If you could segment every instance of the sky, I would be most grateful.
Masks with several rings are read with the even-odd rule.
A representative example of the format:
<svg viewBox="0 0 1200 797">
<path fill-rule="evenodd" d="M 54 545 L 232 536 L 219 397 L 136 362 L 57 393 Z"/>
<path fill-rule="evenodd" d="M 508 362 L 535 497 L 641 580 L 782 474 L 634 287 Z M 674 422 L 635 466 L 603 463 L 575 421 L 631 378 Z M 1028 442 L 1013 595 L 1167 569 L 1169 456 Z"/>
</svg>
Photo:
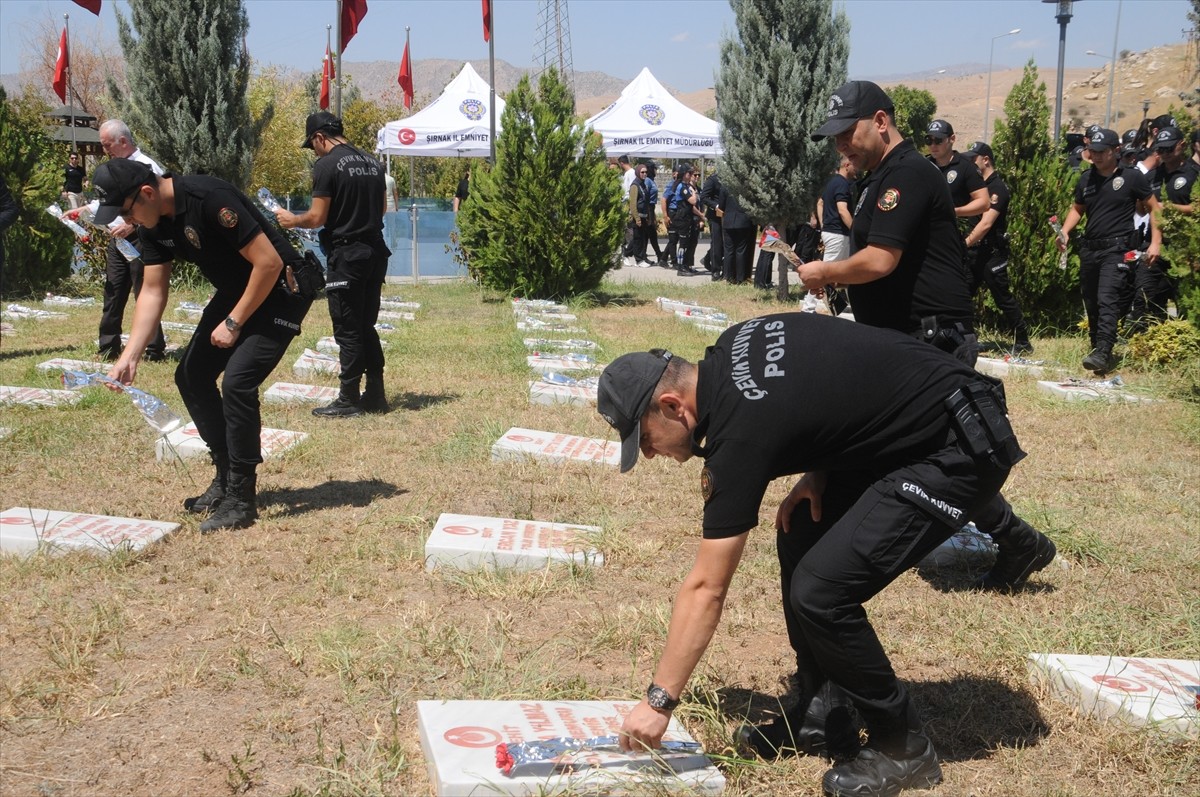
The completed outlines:
<svg viewBox="0 0 1200 797">
<path fill-rule="evenodd" d="M 1057 65 L 1059 28 L 1054 6 L 1035 0 L 835 0 L 835 9 L 844 8 L 851 24 L 850 78 L 869 78 L 928 73 L 966 63 L 987 65 L 991 54 L 996 68 L 1021 66 L 1032 56 L 1040 67 Z M 734 17 L 727 0 L 567 0 L 575 71 L 598 71 L 631 80 L 647 65 L 660 81 L 685 93 L 713 86 L 722 36 L 734 30 Z M 411 58 L 487 59 L 489 46 L 482 39 L 481 0 L 368 0 L 368 12 L 342 57 L 349 61 L 389 60 L 398 63 L 403 51 L 406 25 L 411 28 Z M 1188 0 L 1076 0 L 1067 30 L 1066 67 L 1101 67 L 1105 58 L 1085 54 L 1088 49 L 1110 56 L 1115 49 L 1138 51 L 1186 39 Z M 245 0 L 250 23 L 247 44 L 255 61 L 318 72 L 325 47 L 326 25 L 336 25 L 336 0 Z M 116 41 L 115 9 L 129 17 L 127 0 L 104 0 L 99 19 L 70 0 L 0 0 L 0 74 L 19 72 L 30 56 L 32 20 L 53 18 L 59 26 L 68 12 L 73 37 L 95 35 Z M 492 0 L 496 58 L 520 67 L 533 65 L 540 5 L 539 0 Z"/>
</svg>

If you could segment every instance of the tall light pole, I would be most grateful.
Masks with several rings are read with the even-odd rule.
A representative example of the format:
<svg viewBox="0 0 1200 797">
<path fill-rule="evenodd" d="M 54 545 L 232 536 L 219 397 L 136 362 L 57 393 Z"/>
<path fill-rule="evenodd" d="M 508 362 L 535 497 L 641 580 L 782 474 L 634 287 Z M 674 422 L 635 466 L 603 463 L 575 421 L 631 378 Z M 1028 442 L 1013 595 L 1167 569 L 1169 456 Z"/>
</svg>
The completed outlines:
<svg viewBox="0 0 1200 797">
<path fill-rule="evenodd" d="M 1114 74 L 1116 69 L 1110 71 L 1109 89 L 1107 99 L 1104 125 L 1106 128 L 1110 127 L 1111 111 L 1115 87 Z M 1112 59 L 1105 55 L 1098 53 L 1093 50 L 1087 50 L 1085 54 L 1102 58 L 1111 63 Z"/>
<path fill-rule="evenodd" d="M 989 130 L 988 126 L 990 106 L 990 90 L 992 74 L 994 48 L 994 44 L 997 39 L 1008 36 L 1015 35 L 1021 32 L 1021 28 L 1015 28 L 1007 32 L 992 37 L 989 56 L 989 66 L 985 104 L 985 110 L 983 124 L 983 133 L 982 138 L 986 144 L 989 138 Z"/>
<path fill-rule="evenodd" d="M 1061 138 L 1061 125 L 1066 33 L 1067 26 L 1072 16 L 1072 0 L 1043 0 L 1044 3 L 1053 3 L 1056 7 L 1056 14 L 1055 18 L 1060 27 L 1058 63 L 1056 85 L 1054 128 L 1053 132 L 1055 144 L 1058 144 Z"/>
</svg>

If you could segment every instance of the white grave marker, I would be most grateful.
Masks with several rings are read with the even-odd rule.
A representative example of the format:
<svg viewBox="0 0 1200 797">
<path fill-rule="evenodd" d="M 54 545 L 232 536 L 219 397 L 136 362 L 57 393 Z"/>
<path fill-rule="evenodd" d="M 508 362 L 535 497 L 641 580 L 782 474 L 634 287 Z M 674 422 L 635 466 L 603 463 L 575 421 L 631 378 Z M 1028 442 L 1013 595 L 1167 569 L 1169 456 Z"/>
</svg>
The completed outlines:
<svg viewBox="0 0 1200 797">
<path fill-rule="evenodd" d="M 530 458 L 557 465 L 567 461 L 590 462 L 616 466 L 620 464 L 620 442 L 515 427 L 510 429 L 492 446 L 491 455 L 493 461 Z"/>
<path fill-rule="evenodd" d="M 529 381 L 529 400 L 530 404 L 551 405 L 593 406 L 597 403 L 597 386 L 588 380 L 579 380 L 578 384 L 560 384 L 543 381 Z"/>
<path fill-rule="evenodd" d="M 45 372 L 71 370 L 92 373 L 97 372 L 105 375 L 111 367 L 109 363 L 86 361 L 63 358 L 54 358 L 36 365 L 37 370 Z"/>
<path fill-rule="evenodd" d="M 322 353 L 331 354 L 340 354 L 340 346 L 336 341 L 335 337 L 331 336 L 327 336 L 318 339 L 316 346 L 316 350 Z M 390 344 L 385 340 L 381 340 L 381 348 L 387 348 Z"/>
<path fill-rule="evenodd" d="M 625 716 L 635 707 L 635 702 L 581 701 L 462 701 L 417 701 L 418 730 L 434 793 L 442 797 L 483 797 L 487 795 L 547 795 L 568 791 L 573 794 L 721 794 L 726 783 L 723 774 L 700 752 L 680 752 L 655 755 L 597 751 L 586 754 L 583 765 L 544 775 L 506 776 L 496 765 L 496 745 L 562 737 L 587 738 L 617 735 Z M 672 716 L 663 741 L 695 742 L 680 722 Z"/>
<path fill-rule="evenodd" d="M 209 449 L 200 436 L 194 423 L 190 423 L 168 435 L 165 441 L 161 436 L 156 442 L 156 457 L 158 461 L 168 460 L 174 457 L 172 449 L 183 459 L 209 454 Z M 264 461 L 274 455 L 282 453 L 307 439 L 308 433 L 268 428 L 263 428 L 260 437 L 261 453 Z"/>
<path fill-rule="evenodd" d="M 70 297 L 48 293 L 43 301 L 44 304 L 64 306 L 73 306 L 78 307 L 95 305 L 95 297 Z"/>
<path fill-rule="evenodd" d="M 0 386 L 0 404 L 13 404 L 31 406 L 53 406 L 72 405 L 78 402 L 82 396 L 78 393 L 68 390 L 59 390 L 17 386 Z"/>
<path fill-rule="evenodd" d="M 336 399 L 339 393 L 337 388 L 314 385 L 281 382 L 277 382 L 269 387 L 264 393 L 264 400 L 273 403 L 329 403 Z"/>
<path fill-rule="evenodd" d="M 20 304 L 11 303 L 6 306 L 3 314 L 6 319 L 31 319 L 42 320 L 54 318 L 67 318 L 68 314 L 60 312 L 31 308 Z"/>
<path fill-rule="evenodd" d="M 1039 391 L 1070 401 L 1103 401 L 1114 403 L 1121 401 L 1135 403 L 1142 402 L 1153 403 L 1157 400 L 1147 396 L 1141 396 L 1127 392 L 1118 385 L 1109 385 L 1096 381 L 1077 381 L 1057 382 L 1040 380 L 1037 384 Z"/>
<path fill-rule="evenodd" d="M 425 544 L 426 570 L 433 570 L 438 567 L 468 569 L 508 567 L 521 570 L 540 569 L 549 563 L 572 562 L 582 564 L 603 565 L 603 556 L 594 548 L 589 538 L 602 532 L 599 527 L 442 513 Z"/>
<path fill-rule="evenodd" d="M 523 316 L 516 324 L 516 328 L 520 331 L 528 331 L 542 333 L 581 334 L 586 334 L 586 330 L 582 328 L 571 326 L 553 316 L 548 316 L 544 319 L 531 316 Z"/>
<path fill-rule="evenodd" d="M 412 312 L 388 310 L 380 310 L 377 317 L 380 319 L 391 320 L 415 321 L 415 314 Z"/>
<path fill-rule="evenodd" d="M 546 355 L 536 354 L 527 356 L 527 364 L 534 371 L 544 374 L 560 373 L 572 371 L 594 371 L 602 369 L 604 366 L 588 355 L 577 354 L 557 355 Z"/>
<path fill-rule="evenodd" d="M 998 378 L 1002 377 L 1022 375 L 1038 378 L 1046 376 L 1048 369 L 1043 361 L 1031 361 L 1020 358 L 1000 358 L 978 357 L 975 367 L 980 373 Z"/>
<path fill-rule="evenodd" d="M 569 306 L 548 300 L 533 300 L 518 298 L 514 298 L 511 303 L 514 315 L 539 314 L 553 315 L 569 313 Z"/>
<path fill-rule="evenodd" d="M 202 316 L 205 306 L 198 303 L 184 301 L 180 303 L 176 310 L 177 314 L 190 318 L 194 318 L 198 319 Z"/>
<path fill-rule="evenodd" d="M 715 308 L 701 305 L 697 302 L 670 299 L 666 297 L 657 297 L 655 301 L 660 310 L 671 312 L 679 311 L 688 312 L 688 311 L 709 314 L 714 314 L 720 312 Z"/>
<path fill-rule="evenodd" d="M 43 545 L 56 554 L 79 549 L 95 553 L 107 553 L 122 548 L 140 550 L 179 528 L 181 524 L 138 519 L 15 507 L 0 513 L 0 552 L 22 554 L 33 552 Z"/>
<path fill-rule="evenodd" d="M 295 372 L 302 375 L 319 374 L 336 375 L 340 373 L 340 363 L 339 358 L 305 348 L 293 366 Z"/>
<path fill-rule="evenodd" d="M 405 310 L 412 311 L 420 309 L 421 305 L 419 302 L 405 301 L 395 298 L 389 299 L 385 298 L 380 301 L 381 308 L 392 310 Z"/>
<path fill-rule="evenodd" d="M 1077 707 L 1086 715 L 1131 725 L 1152 727 L 1167 733 L 1200 738 L 1200 661 L 1122 657 L 1033 653 L 1028 655 L 1032 681 L 1044 685 L 1059 698 Z"/>
<path fill-rule="evenodd" d="M 598 348 L 596 343 L 592 341 L 579 339 L 524 338 L 523 343 L 526 349 L 533 351 L 593 351 Z"/>
<path fill-rule="evenodd" d="M 183 322 L 163 321 L 160 324 L 164 330 L 179 331 L 190 335 L 195 333 L 197 329 L 197 325 Z"/>
</svg>

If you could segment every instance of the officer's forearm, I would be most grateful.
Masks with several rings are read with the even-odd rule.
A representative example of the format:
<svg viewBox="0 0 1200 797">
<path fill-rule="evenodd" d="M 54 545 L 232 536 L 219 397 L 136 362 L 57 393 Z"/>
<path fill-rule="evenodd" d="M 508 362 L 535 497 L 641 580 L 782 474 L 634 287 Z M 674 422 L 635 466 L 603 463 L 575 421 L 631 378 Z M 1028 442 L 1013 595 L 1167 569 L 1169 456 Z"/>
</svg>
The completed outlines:
<svg viewBox="0 0 1200 797">
<path fill-rule="evenodd" d="M 283 267 L 282 260 L 265 234 L 260 233 L 239 252 L 251 263 L 252 268 L 248 283 L 242 295 L 229 315 L 240 324 L 244 324 L 262 304 L 276 285 Z"/>
<path fill-rule="evenodd" d="M 870 283 L 886 276 L 897 268 L 902 250 L 892 247 L 870 244 L 844 260 L 822 262 L 823 268 L 824 284 L 844 284 L 849 285 Z"/>
<path fill-rule="evenodd" d="M 171 263 L 144 266 L 142 287 L 135 302 L 135 312 L 128 342 L 124 348 L 132 360 L 137 360 L 157 334 L 158 327 L 165 309 L 169 293 L 169 279 L 171 271 Z"/>
</svg>

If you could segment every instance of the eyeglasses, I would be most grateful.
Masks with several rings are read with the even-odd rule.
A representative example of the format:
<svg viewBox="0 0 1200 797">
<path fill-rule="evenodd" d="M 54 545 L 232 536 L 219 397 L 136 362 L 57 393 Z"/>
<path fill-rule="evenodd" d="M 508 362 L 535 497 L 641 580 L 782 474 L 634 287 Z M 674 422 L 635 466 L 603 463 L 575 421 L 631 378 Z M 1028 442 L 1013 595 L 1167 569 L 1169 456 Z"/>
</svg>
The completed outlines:
<svg viewBox="0 0 1200 797">
<path fill-rule="evenodd" d="M 924 141 L 928 144 L 937 144 L 939 145 L 943 143 L 948 140 L 945 138 L 933 137 L 927 136 Z"/>
<path fill-rule="evenodd" d="M 639 175 L 643 175 L 647 174 L 647 171 L 643 169 L 644 170 L 640 170 L 637 172 Z"/>
<path fill-rule="evenodd" d="M 120 215 L 123 217 L 128 217 L 136 205 L 141 195 L 140 189 L 141 185 L 134 191 L 132 199 L 128 207 L 122 206 Z"/>
</svg>

